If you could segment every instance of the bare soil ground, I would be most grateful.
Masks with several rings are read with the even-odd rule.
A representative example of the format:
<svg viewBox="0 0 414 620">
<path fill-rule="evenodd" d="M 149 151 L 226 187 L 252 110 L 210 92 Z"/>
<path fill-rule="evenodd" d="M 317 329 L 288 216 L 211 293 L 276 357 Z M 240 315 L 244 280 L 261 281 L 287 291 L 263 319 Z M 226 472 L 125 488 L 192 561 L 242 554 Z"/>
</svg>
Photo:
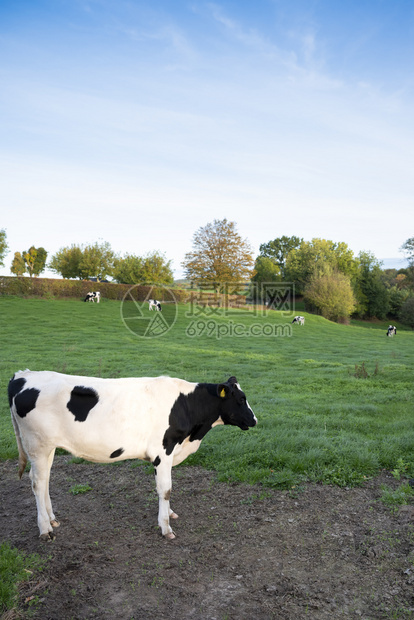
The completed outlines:
<svg viewBox="0 0 414 620">
<path fill-rule="evenodd" d="M 171 543 L 162 538 L 157 527 L 157 499 L 153 477 L 146 467 L 127 462 L 114 466 L 69 463 L 71 457 L 59 456 L 52 469 L 51 498 L 60 523 L 54 542 L 44 543 L 38 539 L 35 505 L 27 473 L 19 482 L 16 462 L 0 463 L 0 529 L 2 539 L 27 552 L 36 552 L 48 559 L 43 572 L 23 587 L 21 593 L 21 608 L 44 620 L 88 619 L 133 620 L 183 619 L 228 620 L 375 618 L 414 618 L 414 507 L 408 505 L 394 513 L 379 500 L 381 482 L 396 486 L 398 482 L 385 472 L 362 488 L 344 489 L 315 485 L 289 491 L 269 490 L 259 486 L 231 485 L 216 482 L 214 473 L 193 466 L 173 469 L 172 506 L 180 518 L 172 523 L 178 537 Z M 88 484 L 93 490 L 74 496 L 69 490 L 76 484 Z"/>
</svg>

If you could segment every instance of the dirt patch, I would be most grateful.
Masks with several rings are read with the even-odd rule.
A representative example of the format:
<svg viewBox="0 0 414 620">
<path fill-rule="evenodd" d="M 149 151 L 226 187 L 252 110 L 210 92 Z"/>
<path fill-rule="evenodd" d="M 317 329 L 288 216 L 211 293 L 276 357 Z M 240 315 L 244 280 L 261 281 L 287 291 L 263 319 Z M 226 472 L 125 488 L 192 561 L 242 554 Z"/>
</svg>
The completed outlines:
<svg viewBox="0 0 414 620">
<path fill-rule="evenodd" d="M 28 474 L 19 482 L 16 462 L 0 463 L 0 528 L 2 539 L 27 552 L 36 552 L 48 559 L 39 581 L 27 584 L 22 591 L 22 608 L 27 609 L 26 599 L 36 595 L 38 601 L 33 616 L 45 620 L 88 619 L 181 620 L 187 618 L 210 620 L 270 619 L 403 618 L 414 618 L 414 507 L 406 507 L 394 513 L 378 501 L 381 481 L 394 486 L 399 483 L 384 473 L 361 488 L 343 489 L 309 484 L 295 492 L 271 491 L 260 486 L 229 485 L 216 482 L 214 473 L 193 466 L 173 469 L 172 507 L 181 517 L 172 524 L 178 537 L 171 543 L 162 538 L 157 527 L 157 499 L 153 477 L 146 466 L 128 462 L 113 466 L 69 463 L 69 457 L 57 457 L 52 470 L 51 495 L 55 511 L 61 523 L 54 542 L 42 543 L 38 538 L 35 505 Z M 92 490 L 73 496 L 69 490 L 77 484 L 90 486 Z"/>
</svg>

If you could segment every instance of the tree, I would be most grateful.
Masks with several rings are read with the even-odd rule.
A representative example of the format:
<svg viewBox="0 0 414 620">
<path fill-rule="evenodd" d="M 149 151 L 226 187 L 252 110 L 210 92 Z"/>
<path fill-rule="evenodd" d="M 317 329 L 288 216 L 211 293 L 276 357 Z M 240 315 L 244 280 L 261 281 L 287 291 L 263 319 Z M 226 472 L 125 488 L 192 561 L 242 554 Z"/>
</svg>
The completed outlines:
<svg viewBox="0 0 414 620">
<path fill-rule="evenodd" d="M 135 284 L 142 281 L 142 258 L 134 255 L 127 254 L 122 258 L 116 258 L 114 262 L 113 277 L 116 282 L 128 284 Z"/>
<path fill-rule="evenodd" d="M 318 310 L 324 318 L 339 322 L 347 322 L 352 312 L 354 311 L 356 303 L 349 276 L 343 274 L 326 263 L 323 269 L 320 265 L 319 270 L 315 270 L 308 283 L 305 290 L 304 298 L 306 302 Z"/>
<path fill-rule="evenodd" d="M 256 258 L 254 269 L 254 274 L 251 280 L 248 296 L 256 303 L 268 303 L 268 299 L 266 299 L 266 287 L 261 285 L 264 285 L 274 282 L 280 282 L 281 278 L 280 267 L 270 258 L 266 256 L 260 255 Z"/>
<path fill-rule="evenodd" d="M 108 241 L 91 245 L 83 246 L 74 245 L 62 248 L 54 255 L 53 255 L 49 264 L 49 269 L 57 273 L 61 274 L 63 278 L 70 278 L 87 279 L 94 277 L 101 280 L 112 273 L 114 262 L 116 257 Z"/>
<path fill-rule="evenodd" d="M 72 246 L 61 248 L 51 259 L 48 266 L 50 270 L 60 274 L 64 278 L 81 278 L 80 273 L 80 262 L 82 258 L 82 250 L 79 246 L 72 244 Z"/>
<path fill-rule="evenodd" d="M 35 247 L 31 246 L 28 251 L 23 251 L 22 254 L 23 259 L 26 265 L 26 269 L 29 274 L 31 278 L 34 274 L 35 265 L 37 258 L 37 251 Z"/>
<path fill-rule="evenodd" d="M 414 285 L 414 237 L 410 237 L 412 238 L 407 239 L 401 247 L 400 250 L 405 253 L 409 264 L 409 267 L 407 271 L 411 281 L 410 286 L 413 287 Z"/>
<path fill-rule="evenodd" d="M 352 250 L 343 242 L 334 242 L 330 240 L 315 238 L 310 242 L 303 241 L 298 248 L 292 249 L 287 256 L 285 268 L 285 279 L 294 282 L 298 293 L 304 292 L 306 285 L 310 280 L 318 263 L 329 264 L 335 270 L 352 278 L 356 274 L 358 266 L 358 262 L 355 258 Z"/>
<path fill-rule="evenodd" d="M 143 266 L 142 270 L 143 282 L 154 284 L 172 284 L 174 280 L 171 268 L 171 261 L 167 261 L 164 255 L 156 251 L 148 254 L 143 258 Z"/>
<path fill-rule="evenodd" d="M 46 266 L 47 252 L 43 247 L 35 248 L 32 246 L 31 251 L 33 248 L 36 252 L 35 259 L 32 268 L 32 275 L 38 276 L 44 271 Z"/>
<path fill-rule="evenodd" d="M 171 261 L 167 261 L 165 257 L 158 252 L 155 251 L 143 257 L 127 254 L 122 258 L 117 258 L 114 263 L 113 277 L 117 282 L 131 284 L 141 283 L 164 284 L 173 284 L 173 274 L 171 268 Z"/>
<path fill-rule="evenodd" d="M 11 273 L 17 276 L 21 276 L 25 273 L 26 269 L 26 264 L 20 252 L 15 252 L 13 260 L 10 269 Z"/>
<path fill-rule="evenodd" d="M 291 250 L 296 249 L 300 246 L 304 239 L 294 236 L 291 237 L 282 236 L 259 246 L 260 256 L 270 259 L 274 264 L 278 266 L 282 277 L 284 277 L 284 270 L 287 257 Z"/>
<path fill-rule="evenodd" d="M 406 289 L 395 286 L 388 289 L 388 297 L 389 303 L 388 316 L 394 318 L 398 318 L 402 307 L 404 303 L 407 299 L 411 293 Z"/>
<path fill-rule="evenodd" d="M 406 258 L 412 267 L 414 264 L 414 237 L 411 237 L 404 242 L 400 249 L 400 250 L 406 254 Z"/>
<path fill-rule="evenodd" d="M 409 326 L 414 330 L 414 297 L 409 297 L 403 304 L 399 313 L 399 318 L 401 322 Z"/>
<path fill-rule="evenodd" d="M 95 244 L 84 247 L 81 260 L 79 266 L 79 275 L 81 279 L 88 279 L 92 277 L 102 280 L 112 273 L 115 255 L 108 242 L 103 242 L 100 244 L 96 242 Z"/>
<path fill-rule="evenodd" d="M 254 272 L 254 261 L 252 251 L 247 240 L 243 240 L 236 230 L 236 223 L 224 220 L 216 220 L 197 230 L 193 238 L 193 250 L 185 255 L 185 259 L 182 264 L 187 278 L 203 285 L 211 286 L 216 289 L 221 287 L 225 283 L 235 283 L 249 280 Z"/>
<path fill-rule="evenodd" d="M 9 250 L 8 251 L 7 237 L 5 229 L 1 229 L 0 232 L 0 266 L 4 266 L 4 259 Z"/>
<path fill-rule="evenodd" d="M 252 279 L 253 282 L 262 283 L 276 282 L 281 280 L 281 270 L 278 264 L 277 264 L 270 258 L 266 256 L 260 255 L 256 258 L 254 269 L 255 269 L 255 273 Z"/>
<path fill-rule="evenodd" d="M 385 319 L 389 309 L 389 293 L 383 282 L 382 277 L 381 264 L 371 252 L 360 252 L 358 257 L 359 261 L 359 269 L 355 280 L 354 289 L 357 300 L 357 311 L 360 316 L 366 318 L 372 318 Z"/>
</svg>

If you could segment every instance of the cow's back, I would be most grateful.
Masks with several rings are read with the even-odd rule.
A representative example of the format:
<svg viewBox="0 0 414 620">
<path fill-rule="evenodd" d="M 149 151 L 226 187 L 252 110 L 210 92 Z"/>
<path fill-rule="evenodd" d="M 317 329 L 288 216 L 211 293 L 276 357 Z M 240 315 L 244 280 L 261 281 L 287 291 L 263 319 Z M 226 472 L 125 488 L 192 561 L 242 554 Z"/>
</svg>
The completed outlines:
<svg viewBox="0 0 414 620">
<path fill-rule="evenodd" d="M 30 393 L 38 391 L 34 408 L 27 412 L 19 411 L 19 398 L 15 398 L 17 419 L 23 437 L 41 437 L 44 444 L 65 449 L 74 454 L 90 460 L 101 462 L 130 458 L 153 459 L 152 446 L 162 444 L 162 438 L 167 428 L 171 409 L 179 394 L 192 392 L 196 384 L 168 377 L 144 378 L 126 378 L 110 379 L 69 375 L 48 371 L 26 371 L 17 372 L 12 380 L 22 393 L 26 390 Z"/>
</svg>

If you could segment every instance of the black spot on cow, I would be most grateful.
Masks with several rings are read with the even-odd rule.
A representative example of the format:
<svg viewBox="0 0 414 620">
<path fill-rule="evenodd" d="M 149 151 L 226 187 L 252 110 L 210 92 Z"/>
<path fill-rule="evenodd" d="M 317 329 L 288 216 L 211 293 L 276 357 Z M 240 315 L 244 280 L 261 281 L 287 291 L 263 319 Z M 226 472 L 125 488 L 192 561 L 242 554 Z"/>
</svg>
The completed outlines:
<svg viewBox="0 0 414 620">
<path fill-rule="evenodd" d="M 201 441 L 211 428 L 213 423 L 220 417 L 220 399 L 217 393 L 217 384 L 198 384 L 193 392 L 187 395 L 181 393 L 175 402 L 171 410 L 169 417 L 169 427 L 164 435 L 163 442 L 163 446 L 167 455 L 171 454 L 176 444 L 181 443 L 187 438 L 191 441 L 197 440 Z"/>
<path fill-rule="evenodd" d="M 86 420 L 90 411 L 95 407 L 99 400 L 99 397 L 97 393 L 93 388 L 82 386 L 76 386 L 72 389 L 70 399 L 67 404 L 67 408 L 73 413 L 76 421 L 82 422 Z"/>
<path fill-rule="evenodd" d="M 24 417 L 31 411 L 35 408 L 38 396 L 39 396 L 40 392 L 37 388 L 29 388 L 18 393 L 15 397 L 14 401 L 17 413 L 20 417 Z"/>
<path fill-rule="evenodd" d="M 154 459 L 153 464 L 155 468 L 158 467 L 158 466 L 161 462 L 161 460 L 159 456 L 158 456 Z"/>
<path fill-rule="evenodd" d="M 26 379 L 22 378 L 16 379 L 14 379 L 14 375 L 13 377 L 9 382 L 8 387 L 8 391 L 9 405 L 11 408 L 12 404 L 13 398 L 22 390 L 26 382 Z"/>
<path fill-rule="evenodd" d="M 111 453 L 110 458 L 116 458 L 122 455 L 124 451 L 124 449 L 122 448 L 120 448 Z"/>
</svg>

